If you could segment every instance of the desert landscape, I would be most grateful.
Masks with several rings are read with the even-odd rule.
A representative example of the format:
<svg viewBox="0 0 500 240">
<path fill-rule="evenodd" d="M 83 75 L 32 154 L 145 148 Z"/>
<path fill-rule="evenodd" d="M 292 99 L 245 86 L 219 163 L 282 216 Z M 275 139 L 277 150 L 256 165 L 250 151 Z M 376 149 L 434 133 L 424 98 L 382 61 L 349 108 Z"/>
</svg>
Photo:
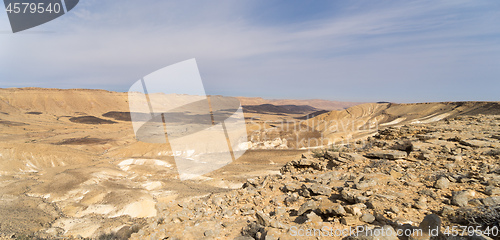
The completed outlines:
<svg viewBox="0 0 500 240">
<path fill-rule="evenodd" d="M 169 144 L 140 142 L 136 138 L 132 125 L 127 93 L 85 89 L 6 88 L 0 90 L 0 236 L 5 239 L 241 239 L 398 239 L 396 235 L 375 238 L 366 234 L 368 230 L 379 229 L 405 233 L 438 228 L 438 236 L 401 235 L 399 239 L 499 239 L 497 234 L 485 229 L 498 229 L 500 218 L 500 102 L 440 102 L 403 104 L 382 102 L 378 103 L 342 102 L 319 100 L 268 100 L 260 98 L 237 97 L 243 109 L 248 138 L 245 144 L 249 149 L 234 161 L 216 170 L 193 179 L 181 180 Z M 361 234 L 333 234 L 356 226 L 364 226 Z M 456 236 L 446 226 L 472 226 Z"/>
</svg>

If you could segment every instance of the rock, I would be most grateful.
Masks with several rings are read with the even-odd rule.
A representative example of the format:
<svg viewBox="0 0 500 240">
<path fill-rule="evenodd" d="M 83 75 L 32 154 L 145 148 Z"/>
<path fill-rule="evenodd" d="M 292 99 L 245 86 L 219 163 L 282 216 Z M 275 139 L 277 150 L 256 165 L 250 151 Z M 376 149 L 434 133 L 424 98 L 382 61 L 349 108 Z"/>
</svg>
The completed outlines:
<svg viewBox="0 0 500 240">
<path fill-rule="evenodd" d="M 480 140 L 472 140 L 468 139 L 470 140 L 462 140 L 461 139 L 460 144 L 467 146 L 476 148 L 485 147 L 489 147 L 491 146 L 491 142 L 484 141 Z"/>
<path fill-rule="evenodd" d="M 366 209 L 366 205 L 362 203 L 359 203 L 357 204 L 345 206 L 345 209 L 347 212 L 356 216 L 361 216 L 362 214 L 361 210 L 364 209 Z"/>
<path fill-rule="evenodd" d="M 372 216 L 374 215 L 367 213 L 365 213 L 361 215 L 360 220 L 366 223 L 373 223 L 375 220 L 375 216 Z"/>
<path fill-rule="evenodd" d="M 322 218 L 317 215 L 316 213 L 312 212 L 310 212 L 310 213 L 306 215 L 306 216 L 308 220 L 306 221 L 312 223 L 316 224 L 321 223 L 323 222 Z"/>
<path fill-rule="evenodd" d="M 487 182 L 489 186 L 495 186 L 500 187 L 500 175 L 496 174 L 494 175 L 488 175 L 487 178 Z"/>
<path fill-rule="evenodd" d="M 436 139 L 437 137 L 436 135 L 432 134 L 417 134 L 416 136 L 419 140 L 423 141 L 427 140 Z"/>
<path fill-rule="evenodd" d="M 426 216 L 425 216 L 421 223 L 419 224 L 419 228 L 423 230 L 425 234 L 426 233 L 430 233 L 430 231 L 434 229 L 438 229 L 438 233 L 440 231 L 442 222 L 439 216 L 435 214 L 430 214 Z"/>
<path fill-rule="evenodd" d="M 298 184 L 291 182 L 293 183 L 286 183 L 283 188 L 284 191 L 293 192 L 297 191 L 297 190 L 301 189 L 301 186 Z"/>
<path fill-rule="evenodd" d="M 339 155 L 339 156 L 348 160 L 352 162 L 360 161 L 363 160 L 363 156 L 360 155 L 355 153 L 351 153 L 341 152 Z"/>
<path fill-rule="evenodd" d="M 414 204 L 414 207 L 418 209 L 425 210 L 427 209 L 427 199 L 424 197 L 420 197 L 418 201 Z"/>
<path fill-rule="evenodd" d="M 352 189 L 343 189 L 341 192 L 341 197 L 346 201 L 352 203 L 356 203 L 358 196 L 361 196 L 361 191 Z"/>
<path fill-rule="evenodd" d="M 347 206 L 346 209 L 347 212 L 355 216 L 359 216 L 358 217 L 362 215 L 361 209 L 359 207 L 353 206 Z"/>
<path fill-rule="evenodd" d="M 262 212 L 258 211 L 259 212 L 256 212 L 257 223 L 263 226 L 268 227 L 266 226 L 271 226 L 271 219 Z"/>
<path fill-rule="evenodd" d="M 499 156 L 500 154 L 500 150 L 498 149 L 493 149 L 491 150 L 486 152 L 483 154 L 490 156 Z"/>
<path fill-rule="evenodd" d="M 453 207 L 446 205 L 444 205 L 440 213 L 442 217 L 443 216 L 446 217 L 453 216 L 455 213 L 455 211 Z"/>
<path fill-rule="evenodd" d="M 285 197 L 285 198 L 284 202 L 286 206 L 290 206 L 291 205 L 297 201 L 298 201 L 299 197 L 298 193 L 293 193 L 292 195 Z"/>
<path fill-rule="evenodd" d="M 268 228 L 270 229 L 266 229 L 266 231 L 265 235 L 264 240 L 278 240 L 281 234 L 280 234 L 279 230 L 278 230 L 274 228 Z"/>
<path fill-rule="evenodd" d="M 314 163 L 315 162 L 311 160 L 306 158 L 302 158 L 298 163 L 298 166 L 303 167 L 309 167 L 313 165 Z"/>
<path fill-rule="evenodd" d="M 365 155 L 365 156 L 371 158 L 377 158 L 394 160 L 403 158 L 407 157 L 407 153 L 403 151 L 393 150 L 383 150 L 381 151 L 370 152 Z"/>
<path fill-rule="evenodd" d="M 315 195 L 321 195 L 330 196 L 331 194 L 331 188 L 328 187 L 318 183 L 312 185 L 308 188 L 309 192 Z"/>
<path fill-rule="evenodd" d="M 461 207 L 464 207 L 468 205 L 468 196 L 469 194 L 465 191 L 462 191 L 458 192 L 453 192 L 451 203 L 454 205 Z"/>
<path fill-rule="evenodd" d="M 312 200 L 310 200 L 301 205 L 301 206 L 298 211 L 298 214 L 299 216 L 304 214 L 306 212 L 310 210 L 313 210 L 317 208 L 316 202 Z"/>
<path fill-rule="evenodd" d="M 298 192 L 299 195 L 303 197 L 307 198 L 311 197 L 311 194 L 309 190 L 303 185 L 301 189 Z"/>
<path fill-rule="evenodd" d="M 468 205 L 469 199 L 469 195 L 466 191 L 462 191 L 460 192 L 453 192 L 453 194 L 451 198 L 451 204 L 461 207 L 464 207 Z"/>
<path fill-rule="evenodd" d="M 487 186 L 485 189 L 485 194 L 489 195 L 490 196 L 500 195 L 500 188 L 492 186 Z"/>
<path fill-rule="evenodd" d="M 384 207 L 386 207 L 384 203 L 380 202 L 381 201 L 374 199 L 369 200 L 366 204 L 367 206 L 367 207 L 376 211 L 380 211 L 384 209 L 386 208 Z"/>
<path fill-rule="evenodd" d="M 320 213 L 324 215 L 332 215 L 345 216 L 347 212 L 346 211 L 342 205 L 338 203 L 335 203 L 328 199 L 322 199 L 315 204 L 317 204 L 317 208 Z"/>
<path fill-rule="evenodd" d="M 447 189 L 449 186 L 450 182 L 447 177 L 442 177 L 440 178 L 435 182 L 434 187 L 438 189 Z"/>
<path fill-rule="evenodd" d="M 342 224 L 350 226 L 355 225 L 358 223 L 359 223 L 358 218 L 357 216 L 344 216 L 346 217 L 342 217 L 340 220 Z"/>
<path fill-rule="evenodd" d="M 216 235 L 214 231 L 209 229 L 208 231 L 207 229 L 204 233 L 205 238 L 206 237 L 210 237 L 211 238 L 216 237 Z"/>
<path fill-rule="evenodd" d="M 356 188 L 360 190 L 362 190 L 366 188 L 372 187 L 377 185 L 377 182 L 371 179 L 369 180 L 365 180 L 360 182 L 356 184 Z"/>
<path fill-rule="evenodd" d="M 482 200 L 483 204 L 487 206 L 491 206 L 500 205 L 500 196 L 492 196 L 494 197 L 489 197 L 485 198 Z"/>
<path fill-rule="evenodd" d="M 390 210 L 395 213 L 397 214 L 401 212 L 399 208 L 396 206 L 391 206 Z"/>
</svg>

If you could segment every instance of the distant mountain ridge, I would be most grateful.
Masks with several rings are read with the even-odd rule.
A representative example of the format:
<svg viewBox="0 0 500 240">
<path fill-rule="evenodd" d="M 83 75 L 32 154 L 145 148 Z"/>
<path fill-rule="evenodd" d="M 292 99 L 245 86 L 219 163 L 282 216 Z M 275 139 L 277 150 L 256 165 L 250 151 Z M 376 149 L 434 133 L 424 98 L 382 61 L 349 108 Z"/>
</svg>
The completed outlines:
<svg viewBox="0 0 500 240">
<path fill-rule="evenodd" d="M 307 105 L 280 105 L 266 104 L 262 104 L 260 105 L 243 105 L 243 108 L 245 112 L 256 113 L 264 113 L 285 114 L 303 114 L 319 110 L 315 108 Z"/>
<path fill-rule="evenodd" d="M 302 100 L 286 99 L 265 99 L 258 97 L 235 97 L 239 99 L 242 105 L 260 105 L 264 104 L 281 105 L 307 105 L 315 108 L 319 110 L 330 110 L 328 111 L 336 110 L 340 110 L 348 108 L 357 105 L 365 103 L 363 102 L 352 102 L 334 101 L 319 99 Z"/>
<path fill-rule="evenodd" d="M 124 92 L 116 92 L 98 89 L 66 89 L 44 88 L 29 87 L 27 88 L 0 88 L 0 111 L 9 112 L 13 111 L 32 112 L 48 112 L 59 115 L 79 113 L 84 113 L 94 115 L 101 115 L 110 111 L 125 112 L 129 112 L 128 93 Z M 257 97 L 235 97 L 240 100 L 241 104 L 245 106 L 245 110 L 254 111 L 260 108 L 268 112 L 306 114 L 320 110 L 340 110 L 360 104 L 361 103 L 323 100 L 318 99 L 310 100 L 276 99 L 270 100 Z"/>
</svg>

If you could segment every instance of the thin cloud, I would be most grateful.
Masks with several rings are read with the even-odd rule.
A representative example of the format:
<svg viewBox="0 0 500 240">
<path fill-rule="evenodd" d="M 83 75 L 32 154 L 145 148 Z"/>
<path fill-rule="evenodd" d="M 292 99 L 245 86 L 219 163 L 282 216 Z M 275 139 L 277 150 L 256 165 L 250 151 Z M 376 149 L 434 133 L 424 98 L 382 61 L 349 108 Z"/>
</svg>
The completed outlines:
<svg viewBox="0 0 500 240">
<path fill-rule="evenodd" d="M 466 78 L 481 70 L 485 78 L 478 81 L 498 87 L 494 79 L 500 71 L 483 64 L 487 61 L 500 60 L 498 16 L 491 11 L 498 5 L 463 1 L 417 1 L 409 3 L 392 2 L 377 6 L 373 4 L 367 7 L 353 3 L 329 17 L 313 18 L 300 23 L 286 24 L 286 20 L 266 25 L 251 18 L 259 2 L 190 2 L 186 3 L 159 1 L 149 5 L 134 1 L 106 2 L 90 0 L 81 2 L 74 12 L 40 28 L 54 30 L 55 34 L 30 36 L 24 35 L 4 35 L 0 38 L 9 48 L 1 52 L 0 86 L 40 86 L 53 87 L 66 86 L 96 88 L 124 91 L 137 79 L 164 66 L 193 57 L 197 58 L 207 91 L 212 94 L 267 96 L 294 98 L 328 98 L 338 100 L 376 101 L 380 99 L 400 101 L 453 100 L 454 95 L 445 91 L 446 86 L 456 80 L 467 88 Z M 471 91 L 469 100 L 494 100 L 496 96 Z M 428 86 L 444 90 L 445 95 L 421 96 L 420 92 L 427 91 Z M 418 81 L 424 84 L 415 86 L 409 93 L 407 88 Z M 4 79 L 16 79 L 15 83 Z"/>
</svg>

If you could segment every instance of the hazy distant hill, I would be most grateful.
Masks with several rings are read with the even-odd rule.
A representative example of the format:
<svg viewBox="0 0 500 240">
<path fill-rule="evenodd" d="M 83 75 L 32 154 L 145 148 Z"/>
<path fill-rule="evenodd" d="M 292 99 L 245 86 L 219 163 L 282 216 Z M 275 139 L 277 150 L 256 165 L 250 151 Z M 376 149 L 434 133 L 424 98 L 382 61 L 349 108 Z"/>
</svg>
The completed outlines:
<svg viewBox="0 0 500 240">
<path fill-rule="evenodd" d="M 318 110 L 315 108 L 310 106 L 304 105 L 280 105 L 266 104 L 262 104 L 260 105 L 244 105 L 243 108 L 245 112 L 256 113 L 264 113 L 285 114 L 302 114 L 312 112 Z"/>
<path fill-rule="evenodd" d="M 283 99 L 265 99 L 258 97 L 252 97 L 254 98 L 246 97 L 237 97 L 243 105 L 260 105 L 264 104 L 283 105 L 307 105 L 313 107 L 317 109 L 332 110 L 340 110 L 351 107 L 357 105 L 364 103 L 362 102 L 349 102 L 333 101 L 318 99 L 305 100 Z"/>
</svg>

